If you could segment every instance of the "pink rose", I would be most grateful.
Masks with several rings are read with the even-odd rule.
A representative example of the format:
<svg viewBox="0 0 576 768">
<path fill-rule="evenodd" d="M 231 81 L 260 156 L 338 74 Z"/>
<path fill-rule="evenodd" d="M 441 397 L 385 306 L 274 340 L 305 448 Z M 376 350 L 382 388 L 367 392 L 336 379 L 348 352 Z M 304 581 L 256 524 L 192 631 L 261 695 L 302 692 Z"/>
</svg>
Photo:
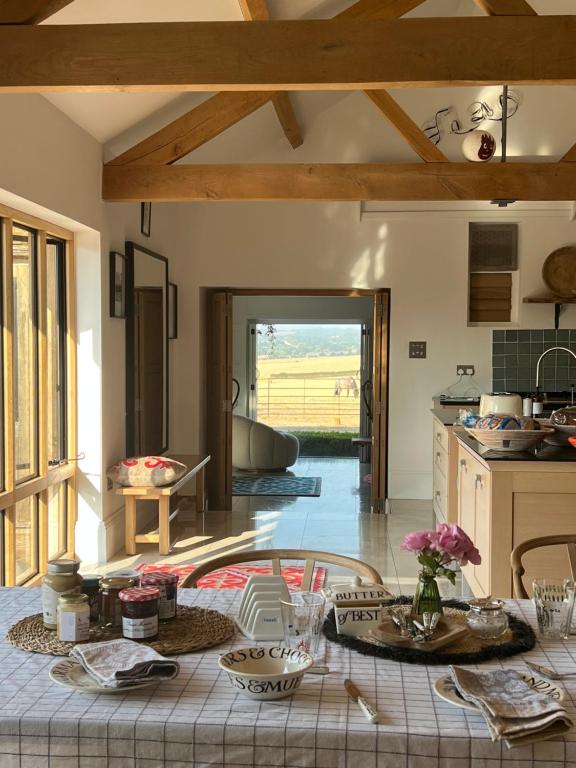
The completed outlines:
<svg viewBox="0 0 576 768">
<path fill-rule="evenodd" d="M 446 524 L 442 523 L 437 526 L 437 536 L 436 541 L 432 545 L 435 550 L 445 554 L 448 558 L 456 560 L 461 565 L 465 565 L 469 562 L 476 565 L 481 564 L 481 558 L 480 554 L 467 534 L 457 524 Z"/>
<path fill-rule="evenodd" d="M 407 534 L 404 539 L 401 545 L 401 549 L 419 553 L 425 550 L 434 548 L 433 545 L 437 537 L 436 532 L 430 530 L 426 531 L 418 531 Z"/>
</svg>

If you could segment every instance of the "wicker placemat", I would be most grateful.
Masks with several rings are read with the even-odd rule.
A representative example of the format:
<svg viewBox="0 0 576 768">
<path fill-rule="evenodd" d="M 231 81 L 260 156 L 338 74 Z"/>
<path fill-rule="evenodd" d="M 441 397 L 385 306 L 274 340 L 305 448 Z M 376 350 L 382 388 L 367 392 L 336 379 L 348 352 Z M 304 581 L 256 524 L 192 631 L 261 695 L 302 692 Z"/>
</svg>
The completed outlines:
<svg viewBox="0 0 576 768">
<path fill-rule="evenodd" d="M 158 638 L 147 644 L 163 655 L 169 656 L 192 652 L 208 648 L 224 642 L 233 636 L 237 631 L 235 621 L 216 611 L 196 607 L 178 606 L 176 620 L 160 624 Z M 76 643 L 59 641 L 56 632 L 45 629 L 41 613 L 26 617 L 11 627 L 6 636 L 7 641 L 19 649 L 57 656 L 68 656 L 71 649 Z M 114 633 L 94 626 L 90 631 L 89 642 L 97 642 L 121 636 L 119 632 Z"/>
<path fill-rule="evenodd" d="M 501 637 L 493 640 L 481 640 L 470 633 L 451 644 L 434 652 L 369 643 L 355 637 L 338 634 L 333 609 L 328 615 L 323 626 L 323 632 L 327 639 L 345 646 L 365 655 L 371 655 L 396 661 L 424 665 L 473 664 L 491 659 L 504 658 L 531 650 L 535 646 L 536 640 L 533 629 L 527 624 L 508 612 L 509 628 Z M 465 624 L 469 605 L 461 601 L 449 600 L 443 602 L 444 614 L 459 623 Z M 403 597 L 395 600 L 387 605 L 401 604 L 406 605 L 412 602 L 411 598 Z"/>
</svg>

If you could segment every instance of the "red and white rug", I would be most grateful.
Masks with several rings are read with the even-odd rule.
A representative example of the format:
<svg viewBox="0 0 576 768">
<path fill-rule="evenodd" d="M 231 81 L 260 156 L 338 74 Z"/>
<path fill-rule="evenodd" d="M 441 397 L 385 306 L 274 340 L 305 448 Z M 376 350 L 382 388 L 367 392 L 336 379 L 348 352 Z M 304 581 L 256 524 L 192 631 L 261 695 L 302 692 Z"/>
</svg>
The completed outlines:
<svg viewBox="0 0 576 768">
<path fill-rule="evenodd" d="M 199 581 L 198 587 L 202 588 L 223 589 L 243 589 L 250 575 L 272 575 L 272 566 L 233 565 L 223 568 L 208 574 Z M 195 570 L 196 565 L 184 565 L 180 566 L 169 564 L 145 564 L 137 567 L 136 570 L 146 573 L 154 571 L 159 571 L 178 575 L 180 584 L 191 573 Z M 299 566 L 287 566 L 281 568 L 281 574 L 285 580 L 290 591 L 296 591 L 301 589 L 304 568 Z M 312 591 L 318 591 L 324 586 L 326 575 L 326 568 L 316 566 L 312 581 Z"/>
</svg>

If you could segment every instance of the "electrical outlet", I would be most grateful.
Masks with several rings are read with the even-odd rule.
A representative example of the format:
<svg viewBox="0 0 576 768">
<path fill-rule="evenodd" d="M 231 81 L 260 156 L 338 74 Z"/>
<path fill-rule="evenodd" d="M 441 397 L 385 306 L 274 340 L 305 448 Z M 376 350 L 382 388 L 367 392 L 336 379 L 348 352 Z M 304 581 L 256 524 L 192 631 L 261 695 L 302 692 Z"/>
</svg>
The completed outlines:
<svg viewBox="0 0 576 768">
<path fill-rule="evenodd" d="M 426 349 L 427 341 L 409 341 L 409 358 L 417 358 L 421 359 L 426 358 Z"/>
<path fill-rule="evenodd" d="M 475 366 L 471 365 L 466 365 L 459 364 L 457 367 L 457 375 L 471 375 L 471 376 L 475 375 Z"/>
</svg>

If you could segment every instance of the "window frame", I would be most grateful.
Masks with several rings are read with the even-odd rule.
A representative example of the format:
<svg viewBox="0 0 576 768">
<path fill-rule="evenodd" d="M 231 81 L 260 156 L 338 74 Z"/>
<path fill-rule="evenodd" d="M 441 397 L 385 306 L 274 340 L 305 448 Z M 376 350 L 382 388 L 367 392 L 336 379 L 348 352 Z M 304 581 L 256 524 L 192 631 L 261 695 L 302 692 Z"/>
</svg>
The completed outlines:
<svg viewBox="0 0 576 768">
<path fill-rule="evenodd" d="M 0 457 L 4 482 L 0 494 L 0 585 L 13 586 L 16 582 L 16 519 L 15 504 L 31 496 L 36 497 L 37 561 L 33 573 L 25 574 L 26 578 L 18 583 L 29 585 L 37 584 L 46 570 L 48 558 L 48 488 L 63 483 L 66 496 L 66 511 L 59 519 L 65 530 L 66 551 L 61 555 L 73 558 L 75 552 L 74 537 L 77 498 L 76 489 L 77 422 L 76 411 L 76 351 L 74 234 L 58 226 L 0 204 L 0 222 L 2 286 L 0 305 L 2 321 L 2 336 L 0 348 L 2 385 L 0 390 L 3 427 L 3 452 Z M 12 335 L 13 327 L 12 237 L 13 225 L 36 231 L 37 350 L 38 368 L 37 390 L 38 426 L 38 471 L 34 478 L 15 484 L 13 357 Z M 55 240 L 61 242 L 62 265 L 59 304 L 64 322 L 60 337 L 61 348 L 65 364 L 65 375 L 63 379 L 61 417 L 65 422 L 64 436 L 65 456 L 63 461 L 53 466 L 48 465 L 47 423 L 48 413 L 48 389 L 46 379 L 47 355 L 47 288 L 46 281 L 47 259 L 47 243 Z"/>
</svg>

